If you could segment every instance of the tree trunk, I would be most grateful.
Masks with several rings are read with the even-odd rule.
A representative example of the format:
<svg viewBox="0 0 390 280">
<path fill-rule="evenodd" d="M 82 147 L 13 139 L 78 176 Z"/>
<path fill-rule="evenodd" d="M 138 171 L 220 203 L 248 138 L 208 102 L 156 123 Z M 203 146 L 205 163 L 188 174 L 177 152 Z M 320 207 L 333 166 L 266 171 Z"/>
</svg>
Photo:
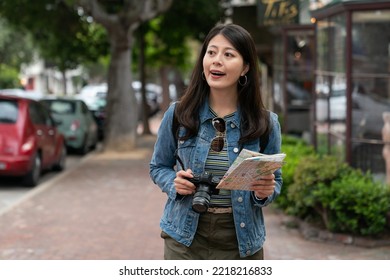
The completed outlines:
<svg viewBox="0 0 390 280">
<path fill-rule="evenodd" d="M 169 106 L 169 105 L 171 101 L 169 89 L 169 84 L 170 84 L 168 76 L 169 72 L 169 67 L 165 66 L 161 66 L 163 67 L 160 67 L 160 76 L 162 88 L 162 101 L 161 108 L 160 108 L 162 112 L 165 112 Z"/>
<path fill-rule="evenodd" d="M 134 93 L 131 86 L 132 81 L 131 70 L 131 47 L 132 37 L 125 32 L 118 31 L 115 36 L 111 36 L 111 59 L 109 67 L 108 78 L 107 111 L 107 117 L 105 129 L 105 135 L 103 149 L 105 151 L 115 151 L 120 152 L 132 150 L 136 147 L 137 129 L 138 120 L 137 103 Z"/>
<path fill-rule="evenodd" d="M 63 95 L 66 96 L 68 95 L 67 90 L 67 85 L 66 74 L 66 70 L 62 70 L 61 72 L 62 76 L 63 86 Z"/>
<path fill-rule="evenodd" d="M 185 88 L 186 86 L 183 80 L 183 78 L 181 72 L 177 69 L 175 69 L 174 72 L 174 82 L 176 89 L 176 99 L 178 100 L 184 93 Z"/>
<path fill-rule="evenodd" d="M 140 68 L 141 93 L 142 101 L 142 116 L 143 132 L 141 132 L 145 135 L 150 135 L 151 133 L 150 127 L 149 124 L 149 110 L 147 102 L 146 93 L 146 80 L 145 59 L 145 37 L 144 26 L 143 24 L 139 26 L 140 33 L 139 31 L 140 49 L 140 58 L 139 62 Z"/>
</svg>

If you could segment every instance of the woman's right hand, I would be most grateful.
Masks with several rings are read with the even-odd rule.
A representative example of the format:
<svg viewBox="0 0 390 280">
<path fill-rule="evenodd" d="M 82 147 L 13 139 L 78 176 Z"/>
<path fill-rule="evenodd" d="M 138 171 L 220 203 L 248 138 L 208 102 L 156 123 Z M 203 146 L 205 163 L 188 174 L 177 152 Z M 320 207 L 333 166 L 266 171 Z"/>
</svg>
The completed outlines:
<svg viewBox="0 0 390 280">
<path fill-rule="evenodd" d="M 188 178 L 193 178 L 193 173 L 191 169 L 187 169 L 186 171 L 182 170 L 181 170 L 176 173 L 176 177 L 174 180 L 174 185 L 177 193 L 181 195 L 190 195 L 195 193 L 196 187 L 193 183 L 188 180 Z"/>
</svg>

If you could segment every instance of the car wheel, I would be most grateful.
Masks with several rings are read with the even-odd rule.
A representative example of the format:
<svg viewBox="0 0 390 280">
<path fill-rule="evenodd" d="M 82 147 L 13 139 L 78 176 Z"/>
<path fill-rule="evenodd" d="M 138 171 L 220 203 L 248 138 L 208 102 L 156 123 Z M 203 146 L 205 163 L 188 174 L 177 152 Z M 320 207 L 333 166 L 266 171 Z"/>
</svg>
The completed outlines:
<svg viewBox="0 0 390 280">
<path fill-rule="evenodd" d="M 61 171 L 65 169 L 66 164 L 66 160 L 67 152 L 66 147 L 67 146 L 63 145 L 61 150 L 61 154 L 59 158 L 57 163 L 53 166 L 53 170 L 57 171 Z"/>
<path fill-rule="evenodd" d="M 29 173 L 25 176 L 24 181 L 24 182 L 26 186 L 30 186 L 32 187 L 37 185 L 39 181 L 41 173 L 41 159 L 39 155 L 40 154 L 35 154 L 34 158 L 33 159 L 33 163 L 32 168 Z"/>
<path fill-rule="evenodd" d="M 96 137 L 93 137 L 93 142 L 90 148 L 91 150 L 95 150 L 97 148 L 98 140 L 98 135 L 92 135 Z"/>
<path fill-rule="evenodd" d="M 86 134 L 84 137 L 83 145 L 80 147 L 78 152 L 80 153 L 78 154 L 85 155 L 89 152 L 89 148 L 87 136 Z"/>
</svg>

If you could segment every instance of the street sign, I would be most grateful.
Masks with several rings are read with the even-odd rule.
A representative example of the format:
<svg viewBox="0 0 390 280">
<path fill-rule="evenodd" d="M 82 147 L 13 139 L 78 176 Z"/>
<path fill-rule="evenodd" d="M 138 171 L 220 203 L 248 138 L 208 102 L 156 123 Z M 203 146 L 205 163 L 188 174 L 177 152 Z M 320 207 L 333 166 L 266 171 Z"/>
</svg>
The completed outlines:
<svg viewBox="0 0 390 280">
<path fill-rule="evenodd" d="M 294 24 L 299 24 L 299 0 L 257 0 L 258 22 L 259 26 L 272 26 Z"/>
</svg>

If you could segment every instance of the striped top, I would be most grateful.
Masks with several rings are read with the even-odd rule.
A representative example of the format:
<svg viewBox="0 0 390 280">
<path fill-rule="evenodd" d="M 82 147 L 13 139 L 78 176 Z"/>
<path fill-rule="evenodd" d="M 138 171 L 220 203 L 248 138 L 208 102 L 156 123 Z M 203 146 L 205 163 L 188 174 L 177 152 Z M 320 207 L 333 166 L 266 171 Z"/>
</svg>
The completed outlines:
<svg viewBox="0 0 390 280">
<path fill-rule="evenodd" d="M 225 136 L 224 141 L 225 141 L 223 150 L 219 152 L 216 152 L 211 149 L 209 151 L 208 156 L 206 160 L 205 166 L 205 170 L 211 173 L 221 179 L 229 168 L 229 161 L 227 148 L 226 137 Z M 210 202 L 210 207 L 229 207 L 232 205 L 231 200 L 231 190 L 220 190 L 218 194 L 212 194 Z M 217 117 L 216 113 L 210 108 L 210 110 L 215 117 Z M 231 116 L 235 114 L 233 113 L 223 117 L 226 118 Z"/>
</svg>

